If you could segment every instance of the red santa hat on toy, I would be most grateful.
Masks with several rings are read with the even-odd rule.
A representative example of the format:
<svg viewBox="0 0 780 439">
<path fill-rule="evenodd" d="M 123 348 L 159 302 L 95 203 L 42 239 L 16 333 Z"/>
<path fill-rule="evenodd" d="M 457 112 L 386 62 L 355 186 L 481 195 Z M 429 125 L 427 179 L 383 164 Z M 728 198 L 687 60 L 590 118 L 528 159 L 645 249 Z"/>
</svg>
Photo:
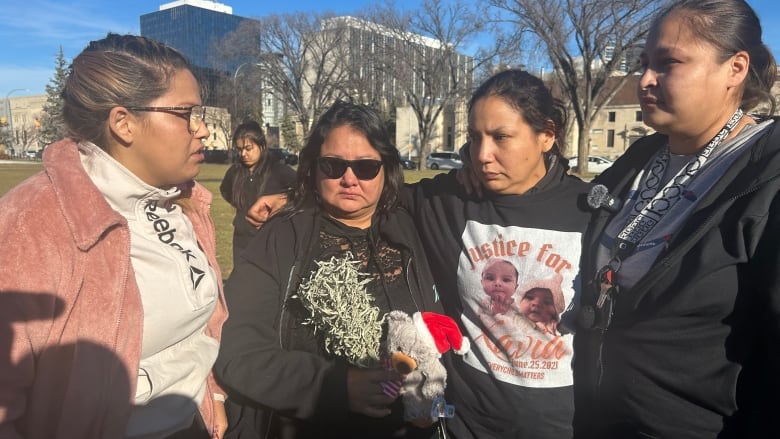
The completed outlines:
<svg viewBox="0 0 780 439">
<path fill-rule="evenodd" d="M 441 314 L 430 312 L 418 312 L 413 315 L 414 323 L 422 333 L 428 333 L 431 337 L 430 342 L 435 346 L 439 353 L 443 353 L 451 349 L 457 354 L 462 355 L 469 351 L 470 345 L 468 338 L 463 336 L 457 324 L 451 317 Z"/>
</svg>

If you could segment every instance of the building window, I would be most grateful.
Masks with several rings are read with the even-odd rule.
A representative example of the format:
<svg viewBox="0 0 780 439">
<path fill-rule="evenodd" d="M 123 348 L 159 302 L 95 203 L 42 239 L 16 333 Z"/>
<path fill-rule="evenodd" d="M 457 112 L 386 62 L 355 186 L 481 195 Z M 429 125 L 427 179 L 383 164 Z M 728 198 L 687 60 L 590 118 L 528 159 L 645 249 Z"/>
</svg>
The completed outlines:
<svg viewBox="0 0 780 439">
<path fill-rule="evenodd" d="M 607 147 L 609 148 L 613 148 L 614 146 L 615 130 L 611 129 L 607 131 Z"/>
<path fill-rule="evenodd" d="M 635 118 L 636 121 L 639 122 L 643 121 L 642 112 L 640 111 L 636 111 Z"/>
<path fill-rule="evenodd" d="M 612 111 L 611 110 L 608 114 L 608 121 L 611 122 L 615 122 L 616 118 L 616 112 Z"/>
</svg>

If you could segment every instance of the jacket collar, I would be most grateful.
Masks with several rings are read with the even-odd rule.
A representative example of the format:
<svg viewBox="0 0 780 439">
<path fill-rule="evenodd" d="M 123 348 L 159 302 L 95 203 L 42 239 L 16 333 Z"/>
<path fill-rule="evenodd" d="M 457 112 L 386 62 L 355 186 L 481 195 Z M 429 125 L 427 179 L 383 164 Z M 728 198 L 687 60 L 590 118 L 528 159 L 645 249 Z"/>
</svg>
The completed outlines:
<svg viewBox="0 0 780 439">
<path fill-rule="evenodd" d="M 126 220 L 111 208 L 83 169 L 79 156 L 78 145 L 69 138 L 47 146 L 43 155 L 44 169 L 51 181 L 56 200 L 70 231 L 74 241 L 80 250 L 87 250 L 97 242 L 107 229 L 119 225 L 126 225 Z"/>
<path fill-rule="evenodd" d="M 51 181 L 56 200 L 76 245 L 80 250 L 85 251 L 92 247 L 109 228 L 128 225 L 126 219 L 112 208 L 84 170 L 81 162 L 77 143 L 69 138 L 47 146 L 43 155 L 44 171 Z M 200 206 L 210 205 L 212 198 L 210 192 L 203 187 L 191 181 L 179 186 L 185 195 L 191 197 L 194 202 Z"/>
<path fill-rule="evenodd" d="M 181 196 L 181 189 L 177 187 L 162 189 L 147 184 L 102 149 L 90 142 L 82 142 L 78 145 L 81 164 L 90 179 L 112 208 L 126 218 L 131 219 L 144 212 L 144 206 L 151 201 L 156 201 L 163 205 Z"/>
<path fill-rule="evenodd" d="M 689 219 L 671 243 L 669 250 L 661 253 L 653 266 L 622 301 L 617 302 L 621 308 L 635 309 L 648 293 L 657 283 L 667 281 L 662 272 L 677 263 L 676 259 L 702 238 L 708 227 L 722 216 L 723 212 L 739 197 L 747 195 L 780 177 L 780 118 L 775 118 L 774 124 L 758 138 L 746 153 L 738 157 L 731 166 L 700 201 Z M 622 197 L 638 171 L 642 169 L 651 156 L 666 143 L 665 135 L 655 134 L 639 141 L 627 151 L 624 158 L 620 158 L 613 167 L 598 177 L 595 181 L 606 185 L 613 194 L 618 194 Z M 591 223 L 587 233 L 586 248 L 596 248 L 597 242 L 612 215 L 604 210 L 599 210 Z M 596 273 L 594 252 L 584 255 L 583 265 L 587 273 Z"/>
<path fill-rule="evenodd" d="M 731 184 L 729 189 L 739 191 L 749 190 L 777 177 L 780 173 L 780 118 L 776 117 L 773 125 L 750 147 L 750 151 L 734 163 L 720 180 L 730 180 L 738 174 L 743 174 L 742 183 L 738 188 Z M 656 133 L 637 142 L 625 153 L 627 160 L 619 159 L 612 167 L 594 179 L 594 183 L 600 183 L 606 185 L 615 195 L 629 187 L 635 176 L 646 164 L 655 153 L 667 143 L 666 135 Z M 750 172 L 745 173 L 745 168 L 750 168 Z"/>
</svg>

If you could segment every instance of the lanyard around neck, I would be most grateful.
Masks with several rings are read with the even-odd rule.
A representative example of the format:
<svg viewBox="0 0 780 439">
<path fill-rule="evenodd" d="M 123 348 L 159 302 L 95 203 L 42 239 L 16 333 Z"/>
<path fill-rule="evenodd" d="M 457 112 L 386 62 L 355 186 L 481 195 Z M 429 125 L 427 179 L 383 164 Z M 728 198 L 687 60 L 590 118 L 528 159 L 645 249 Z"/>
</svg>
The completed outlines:
<svg viewBox="0 0 780 439">
<path fill-rule="evenodd" d="M 724 126 L 698 154 L 694 157 L 659 191 L 660 178 L 669 162 L 670 152 L 667 144 L 655 161 L 653 167 L 661 170 L 656 178 L 646 178 L 637 190 L 640 192 L 632 210 L 638 213 L 629 217 L 632 218 L 617 236 L 613 251 L 613 259 L 617 259 L 618 263 L 633 253 L 637 246 L 672 208 L 683 195 L 687 186 L 706 162 L 715 148 L 731 133 L 743 116 L 743 112 L 739 107 Z"/>
</svg>

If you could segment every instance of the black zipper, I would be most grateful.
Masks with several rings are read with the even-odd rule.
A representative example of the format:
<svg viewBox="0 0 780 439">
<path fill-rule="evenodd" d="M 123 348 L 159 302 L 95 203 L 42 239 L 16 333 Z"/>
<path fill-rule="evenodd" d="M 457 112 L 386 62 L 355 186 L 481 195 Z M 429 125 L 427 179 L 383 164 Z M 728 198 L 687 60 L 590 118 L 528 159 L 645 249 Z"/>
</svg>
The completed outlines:
<svg viewBox="0 0 780 439">
<path fill-rule="evenodd" d="M 414 305 L 416 310 L 420 312 L 424 311 L 417 302 L 415 298 L 415 295 L 412 290 L 412 279 L 410 279 L 413 267 L 416 269 L 416 265 L 413 265 L 412 262 L 413 256 L 410 250 L 410 254 L 406 263 L 406 267 L 405 276 L 409 292 L 410 297 Z M 420 276 L 415 269 L 415 278 L 419 281 L 414 284 L 419 292 L 423 295 L 424 294 L 423 289 L 419 282 Z"/>
<path fill-rule="evenodd" d="M 288 321 L 287 302 L 290 298 L 291 295 L 292 281 L 295 275 L 297 265 L 294 263 L 291 267 L 290 271 L 288 275 L 287 284 L 284 295 L 281 300 L 279 312 L 280 313 L 279 326 L 279 346 L 283 349 L 285 348 L 284 337 L 288 328 Z"/>
</svg>

